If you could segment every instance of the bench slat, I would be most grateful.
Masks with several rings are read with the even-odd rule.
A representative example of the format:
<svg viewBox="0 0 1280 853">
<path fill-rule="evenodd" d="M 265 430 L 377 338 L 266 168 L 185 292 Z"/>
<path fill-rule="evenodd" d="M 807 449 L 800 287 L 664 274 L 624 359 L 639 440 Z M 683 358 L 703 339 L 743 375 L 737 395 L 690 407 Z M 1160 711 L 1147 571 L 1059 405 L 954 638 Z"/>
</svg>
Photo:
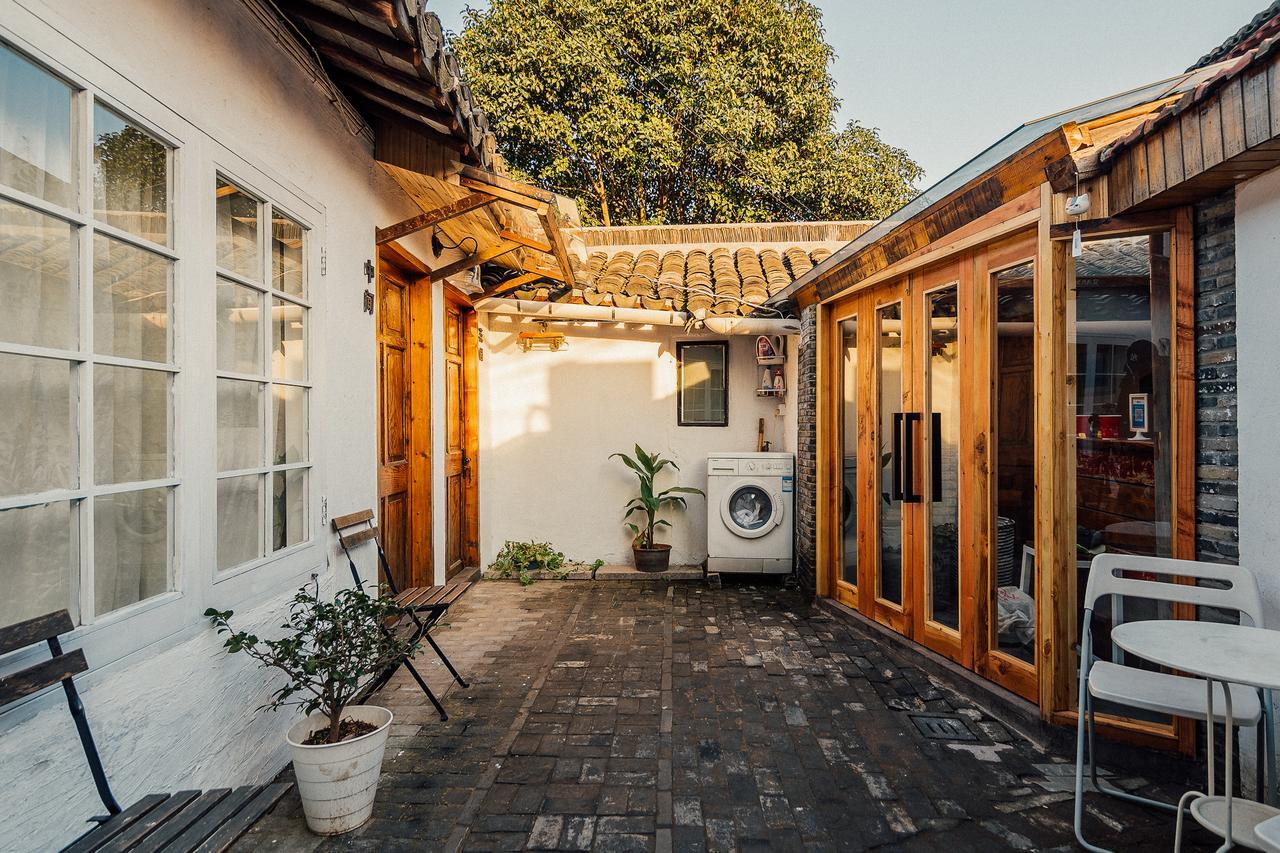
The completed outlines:
<svg viewBox="0 0 1280 853">
<path fill-rule="evenodd" d="M 53 638 L 73 630 L 74 626 L 68 611 L 64 609 L 20 622 L 0 629 L 0 655 Z"/>
<path fill-rule="evenodd" d="M 292 786 L 287 783 L 276 783 L 257 789 L 256 795 L 242 808 L 221 826 L 197 848 L 197 853 L 221 853 L 226 850 L 279 801 Z"/>
<path fill-rule="evenodd" d="M 98 853 L 125 853 L 158 827 L 162 825 L 185 807 L 202 793 L 198 790 L 184 790 L 170 795 L 162 804 L 151 810 L 136 820 L 125 830 L 99 848 Z"/>
<path fill-rule="evenodd" d="M 372 526 L 352 533 L 341 533 L 339 534 L 347 548 L 352 548 L 365 542 L 375 538 L 378 532 L 376 527 Z"/>
<path fill-rule="evenodd" d="M 433 593 L 435 587 L 413 587 L 402 592 L 396 598 L 396 603 L 403 608 L 410 609 L 421 606 L 422 602 Z"/>
<path fill-rule="evenodd" d="M 331 520 L 332 528 L 336 531 L 340 531 L 345 528 L 361 522 L 367 521 L 373 518 L 374 514 L 372 509 L 367 509 L 336 517 Z"/>
<path fill-rule="evenodd" d="M 77 649 L 44 661 L 0 679 L 0 707 L 30 695 L 62 680 L 86 671 L 88 667 L 82 650 Z"/>
<path fill-rule="evenodd" d="M 249 802 L 260 789 L 259 786 L 240 786 L 233 790 L 197 821 L 191 824 L 182 834 L 167 845 L 165 853 L 188 853 L 196 849 L 224 823 L 235 816 L 238 811 Z"/>
<path fill-rule="evenodd" d="M 129 828 L 140 818 L 149 813 L 169 798 L 167 794 L 153 794 L 143 798 L 126 809 L 112 816 L 105 822 L 63 849 L 63 853 L 88 853 L 96 850 Z"/>
<path fill-rule="evenodd" d="M 155 853 L 165 848 L 167 844 L 176 838 L 213 808 L 231 792 L 227 787 L 204 792 L 187 806 L 143 839 L 135 849 L 141 853 Z"/>
</svg>

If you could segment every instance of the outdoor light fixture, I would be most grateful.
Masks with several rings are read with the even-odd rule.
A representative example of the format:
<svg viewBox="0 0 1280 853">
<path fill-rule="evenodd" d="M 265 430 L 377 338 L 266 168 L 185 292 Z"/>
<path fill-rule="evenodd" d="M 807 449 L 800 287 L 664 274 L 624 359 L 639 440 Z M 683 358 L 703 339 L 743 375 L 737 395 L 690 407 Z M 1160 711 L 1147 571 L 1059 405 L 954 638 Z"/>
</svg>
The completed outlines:
<svg viewBox="0 0 1280 853">
<path fill-rule="evenodd" d="M 539 350 L 555 352 L 566 346 L 564 334 L 546 331 L 549 325 L 545 322 L 539 322 L 539 332 L 520 332 L 519 337 L 519 342 L 523 351 Z"/>
</svg>

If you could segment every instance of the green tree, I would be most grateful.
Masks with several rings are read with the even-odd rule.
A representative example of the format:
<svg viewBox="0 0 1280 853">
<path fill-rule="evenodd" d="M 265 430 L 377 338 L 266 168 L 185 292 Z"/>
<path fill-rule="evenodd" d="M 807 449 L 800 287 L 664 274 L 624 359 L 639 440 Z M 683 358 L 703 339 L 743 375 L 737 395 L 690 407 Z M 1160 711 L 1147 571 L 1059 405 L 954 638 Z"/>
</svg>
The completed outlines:
<svg viewBox="0 0 1280 853">
<path fill-rule="evenodd" d="M 455 40 L 475 96 L 491 117 L 507 164 L 542 185 L 578 198 L 584 222 L 611 224 L 879 218 L 909 200 L 922 170 L 903 150 L 883 142 L 877 130 L 852 122 L 841 130 L 833 122 L 838 103 L 828 68 L 834 52 L 825 40 L 820 11 L 808 0 L 493 0 L 486 10 L 467 10 L 464 33 Z"/>
</svg>

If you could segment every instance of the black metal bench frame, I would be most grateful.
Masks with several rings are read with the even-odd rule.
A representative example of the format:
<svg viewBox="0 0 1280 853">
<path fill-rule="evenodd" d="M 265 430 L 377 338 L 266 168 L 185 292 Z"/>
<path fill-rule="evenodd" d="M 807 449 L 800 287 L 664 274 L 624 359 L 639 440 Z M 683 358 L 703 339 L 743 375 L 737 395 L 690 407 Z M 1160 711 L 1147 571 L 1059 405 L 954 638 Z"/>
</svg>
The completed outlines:
<svg viewBox="0 0 1280 853">
<path fill-rule="evenodd" d="M 459 685 L 469 689 L 469 683 L 460 675 L 430 632 L 457 599 L 470 586 L 471 582 L 417 588 L 401 591 L 396 584 L 381 543 L 372 509 L 333 518 L 331 523 L 348 562 L 355 586 L 364 592 L 364 582 L 349 550 L 366 541 L 374 541 L 382 575 L 390 592 L 406 609 L 406 616 L 400 623 L 409 629 L 408 640 L 415 645 L 424 638 Z M 386 684 L 399 667 L 405 667 L 435 708 L 442 721 L 447 721 L 448 713 L 415 667 L 408 655 L 387 667 L 364 691 L 371 694 Z M 352 532 L 345 532 L 358 525 L 366 525 Z"/>
<path fill-rule="evenodd" d="M 284 783 L 205 791 L 187 790 L 171 794 L 151 794 L 123 810 L 111 789 L 73 677 L 89 669 L 82 649 L 64 652 L 58 636 L 73 631 L 74 625 L 66 609 L 0 628 L 0 655 L 46 642 L 51 657 L 0 679 L 0 708 L 60 683 L 98 794 L 108 814 L 89 818 L 97 825 L 65 848 L 64 853 L 135 850 L 158 851 L 201 851 L 205 853 L 225 850 L 277 803 L 292 786 Z"/>
</svg>

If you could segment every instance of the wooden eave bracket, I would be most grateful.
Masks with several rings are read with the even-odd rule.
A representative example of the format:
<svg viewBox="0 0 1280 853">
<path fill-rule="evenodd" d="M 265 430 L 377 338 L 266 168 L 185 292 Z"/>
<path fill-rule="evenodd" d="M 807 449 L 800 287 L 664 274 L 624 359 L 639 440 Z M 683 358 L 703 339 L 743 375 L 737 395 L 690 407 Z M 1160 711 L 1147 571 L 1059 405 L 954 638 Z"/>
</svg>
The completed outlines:
<svg viewBox="0 0 1280 853">
<path fill-rule="evenodd" d="M 472 254 L 439 268 L 432 270 L 431 276 L 433 280 L 440 280 L 464 270 L 479 266 L 520 248 L 521 244 L 510 241 L 504 241 L 496 245 Z"/>
<path fill-rule="evenodd" d="M 491 204 L 496 200 L 493 196 L 480 192 L 474 192 L 460 198 L 450 204 L 423 213 L 387 227 L 376 229 L 376 244 L 382 245 L 412 234 L 471 211 Z"/>
</svg>

